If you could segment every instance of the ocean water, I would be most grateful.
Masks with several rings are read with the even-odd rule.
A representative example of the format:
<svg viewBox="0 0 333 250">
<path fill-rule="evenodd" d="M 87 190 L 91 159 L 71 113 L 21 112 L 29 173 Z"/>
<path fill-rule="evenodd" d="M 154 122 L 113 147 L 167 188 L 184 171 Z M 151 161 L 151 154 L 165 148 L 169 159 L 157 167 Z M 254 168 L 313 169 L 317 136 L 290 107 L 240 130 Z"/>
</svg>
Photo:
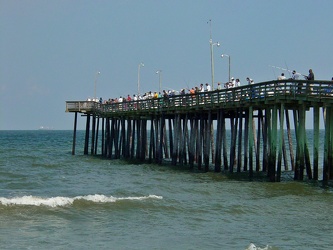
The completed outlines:
<svg viewBox="0 0 333 250">
<path fill-rule="evenodd" d="M 78 130 L 76 155 L 71 155 L 72 139 L 72 131 L 0 131 L 0 249 L 241 249 L 333 249 L 333 193 L 331 189 L 324 189 L 315 183 L 286 180 L 279 183 L 239 180 L 214 172 L 202 173 L 194 172 L 182 167 L 173 167 L 169 165 L 133 164 L 120 160 L 109 160 L 83 155 L 83 144 L 84 132 Z"/>
</svg>

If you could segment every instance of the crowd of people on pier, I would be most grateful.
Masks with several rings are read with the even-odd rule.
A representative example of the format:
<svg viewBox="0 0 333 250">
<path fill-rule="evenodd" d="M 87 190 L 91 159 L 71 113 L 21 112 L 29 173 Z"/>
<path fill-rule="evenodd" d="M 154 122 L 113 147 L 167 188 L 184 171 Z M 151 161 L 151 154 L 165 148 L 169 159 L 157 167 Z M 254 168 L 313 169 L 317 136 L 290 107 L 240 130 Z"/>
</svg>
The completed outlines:
<svg viewBox="0 0 333 250">
<path fill-rule="evenodd" d="M 304 75 L 300 73 L 296 72 L 296 70 L 291 71 L 291 74 L 289 79 L 292 80 L 299 80 L 299 77 L 302 76 L 303 76 L 305 80 L 315 80 L 314 74 L 312 69 L 309 69 L 309 73 L 308 75 Z M 287 78 L 284 73 L 281 73 L 281 75 L 277 77 L 277 80 L 286 80 Z M 333 81 L 333 76 L 332 79 Z"/>
<path fill-rule="evenodd" d="M 158 99 L 160 98 L 165 100 L 172 97 L 176 95 L 183 95 L 188 94 L 192 95 L 201 94 L 212 91 L 216 90 L 229 89 L 242 86 L 239 78 L 235 79 L 234 77 L 231 77 L 230 81 L 225 83 L 223 87 L 219 81 L 215 90 L 209 83 L 201 84 L 197 86 L 190 88 L 183 88 L 179 91 L 175 90 L 164 90 L 161 92 L 154 91 L 156 92 L 150 91 L 143 94 L 135 94 L 131 95 L 129 94 L 126 96 L 121 96 L 117 98 L 110 98 L 106 100 L 101 99 L 92 99 L 92 101 L 98 102 L 102 104 L 106 104 L 119 103 L 143 100 L 152 99 Z M 246 79 L 249 84 L 254 84 L 254 82 L 251 78 L 247 77 Z"/>
<path fill-rule="evenodd" d="M 239 78 L 230 77 L 230 80 L 222 85 L 219 81 L 215 90 L 209 83 L 201 84 L 197 86 L 190 88 L 183 88 L 179 91 L 175 90 L 163 90 L 162 92 L 152 91 L 147 92 L 143 94 L 137 94 L 122 96 L 115 98 L 111 98 L 104 100 L 102 98 L 96 99 L 91 100 L 103 104 L 125 103 L 127 102 L 144 100 L 159 99 L 166 101 L 176 95 L 182 95 L 189 94 L 192 96 L 199 94 L 203 94 L 206 92 L 225 89 L 230 89 L 241 86 L 241 82 Z M 297 70 L 290 71 L 291 73 L 290 78 L 287 78 L 284 73 L 280 73 L 282 74 L 277 77 L 277 80 L 284 80 L 288 79 L 293 80 L 298 80 L 302 75 L 305 80 L 315 80 L 314 74 L 312 69 L 309 69 L 309 73 L 310 74 L 306 75 L 301 74 L 295 71 Z M 248 85 L 250 85 L 255 83 L 253 79 L 247 76 L 246 81 Z M 92 99 L 88 99 L 89 101 Z M 333 82 L 333 76 L 332 79 Z"/>
</svg>

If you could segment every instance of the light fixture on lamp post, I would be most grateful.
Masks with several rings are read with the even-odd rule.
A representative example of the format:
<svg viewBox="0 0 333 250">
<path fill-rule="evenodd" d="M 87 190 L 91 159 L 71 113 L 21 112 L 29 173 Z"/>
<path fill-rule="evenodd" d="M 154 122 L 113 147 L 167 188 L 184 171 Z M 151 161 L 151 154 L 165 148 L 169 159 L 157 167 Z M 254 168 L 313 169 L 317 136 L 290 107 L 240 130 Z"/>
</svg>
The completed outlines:
<svg viewBox="0 0 333 250">
<path fill-rule="evenodd" d="M 156 73 L 157 74 L 159 75 L 159 93 L 161 93 L 161 78 L 162 70 L 157 70 Z"/>
<path fill-rule="evenodd" d="M 144 67 L 144 63 L 141 62 L 138 66 L 138 87 L 137 85 L 138 89 L 138 97 L 140 94 L 140 70 L 141 66 Z"/>
<path fill-rule="evenodd" d="M 94 101 L 96 101 L 96 89 L 98 75 L 101 73 L 98 71 L 97 71 L 95 76 L 94 87 Z"/>
<path fill-rule="evenodd" d="M 228 72 L 229 80 L 230 83 L 231 77 L 230 79 L 231 73 L 230 75 L 231 70 L 230 72 L 231 62 L 231 57 L 230 56 L 226 54 L 222 54 L 221 57 L 223 58 L 224 57 L 228 57 L 228 62 L 229 60 L 228 66 L 229 64 L 228 68 Z"/>
</svg>

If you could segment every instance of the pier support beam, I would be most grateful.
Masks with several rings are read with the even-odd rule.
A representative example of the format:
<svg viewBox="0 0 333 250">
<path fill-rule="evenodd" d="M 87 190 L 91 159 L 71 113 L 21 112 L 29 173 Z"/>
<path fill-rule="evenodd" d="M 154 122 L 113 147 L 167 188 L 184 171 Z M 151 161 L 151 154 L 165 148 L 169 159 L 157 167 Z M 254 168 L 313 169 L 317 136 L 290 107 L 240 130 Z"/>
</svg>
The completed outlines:
<svg viewBox="0 0 333 250">
<path fill-rule="evenodd" d="M 323 185 L 326 186 L 328 185 L 328 181 L 332 179 L 333 173 L 333 163 L 332 152 L 333 147 L 332 143 L 333 139 L 333 119 L 332 114 L 333 116 L 333 111 L 332 107 L 325 107 L 325 118 L 324 116 L 325 122 L 325 133 L 324 152 L 323 181 Z"/>
<path fill-rule="evenodd" d="M 189 168 L 192 169 L 194 168 L 195 156 L 195 148 L 196 136 L 195 119 L 194 117 L 191 117 L 190 122 L 190 134 L 189 151 Z"/>
<path fill-rule="evenodd" d="M 294 111 L 294 115 L 295 127 L 297 141 L 296 154 L 296 163 L 294 177 L 295 180 L 303 180 L 304 176 L 305 162 L 305 115 L 305 109 L 304 105 L 300 105 L 299 109 L 296 111 Z"/>
<path fill-rule="evenodd" d="M 253 126 L 253 121 L 252 123 L 253 117 L 253 109 L 251 105 L 249 108 L 248 122 L 249 140 L 249 177 L 251 181 L 253 177 L 253 151 L 254 143 Z"/>
<path fill-rule="evenodd" d="M 87 155 L 88 153 L 89 138 L 90 124 L 90 114 L 87 114 L 86 123 L 85 138 L 84 151 L 84 155 Z"/>
<path fill-rule="evenodd" d="M 95 139 L 94 154 L 95 155 L 97 155 L 98 149 L 98 144 L 99 128 L 99 124 L 100 118 L 97 116 L 96 118 L 97 122 L 95 130 L 95 136 L 96 134 Z"/>
<path fill-rule="evenodd" d="M 318 171 L 319 153 L 319 131 L 320 133 L 319 126 L 319 107 L 315 105 L 313 109 L 313 116 L 314 120 L 313 125 L 313 178 L 314 180 L 318 180 Z"/>
<path fill-rule="evenodd" d="M 258 112 L 257 125 L 258 123 L 257 135 L 256 144 L 255 142 L 256 148 L 256 171 L 259 172 L 260 170 L 260 158 L 261 140 L 261 133 L 263 124 L 262 123 L 262 117 L 263 113 L 261 109 L 259 109 Z M 253 124 L 253 127 L 255 127 L 255 124 Z M 255 132 L 255 129 L 254 130 Z"/>
<path fill-rule="evenodd" d="M 277 140 L 277 107 L 275 104 L 274 107 L 272 109 L 272 118 L 271 127 L 270 132 L 271 130 L 270 143 L 269 161 L 268 168 L 268 176 L 270 180 L 270 181 L 275 182 L 276 180 L 276 160 Z"/>
<path fill-rule="evenodd" d="M 241 172 L 242 162 L 242 146 L 243 124 L 243 114 L 242 110 L 239 110 L 238 117 L 239 121 L 238 138 L 238 147 L 237 168 L 237 172 Z"/>
<path fill-rule="evenodd" d="M 73 138 L 72 151 L 72 155 L 75 155 L 76 137 L 77 125 L 77 113 L 79 112 L 75 112 L 74 123 Z"/>
<path fill-rule="evenodd" d="M 283 148 L 284 142 L 284 104 L 282 103 L 281 102 L 279 114 L 280 119 L 279 134 L 279 142 L 278 159 L 277 169 L 276 180 L 278 182 L 280 182 L 281 178 L 282 157 L 284 146 Z"/>
<path fill-rule="evenodd" d="M 222 133 L 222 119 L 221 121 L 222 116 L 222 112 L 220 109 L 217 113 L 217 127 L 216 136 L 216 140 L 215 147 L 216 145 L 215 152 L 215 172 L 220 172 L 221 170 L 221 157 Z"/>
<path fill-rule="evenodd" d="M 91 137 L 91 155 L 94 155 L 95 138 L 96 120 L 96 115 L 93 115 L 92 117 L 93 121 L 92 119 L 92 123 L 91 132 L 92 130 Z"/>
</svg>

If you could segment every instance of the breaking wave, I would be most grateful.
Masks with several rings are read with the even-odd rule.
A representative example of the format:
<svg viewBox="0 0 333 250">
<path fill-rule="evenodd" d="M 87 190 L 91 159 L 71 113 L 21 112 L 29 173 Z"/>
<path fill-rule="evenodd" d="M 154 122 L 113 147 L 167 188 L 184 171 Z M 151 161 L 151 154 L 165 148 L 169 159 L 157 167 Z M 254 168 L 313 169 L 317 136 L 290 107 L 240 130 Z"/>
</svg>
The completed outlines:
<svg viewBox="0 0 333 250">
<path fill-rule="evenodd" d="M 124 200 L 132 201 L 135 200 L 160 199 L 164 198 L 161 196 L 153 195 L 133 197 L 117 197 L 94 194 L 95 195 L 77 196 L 72 198 L 70 197 L 63 197 L 57 196 L 59 197 L 44 198 L 30 195 L 28 196 L 9 198 L 0 197 L 0 204 L 7 206 L 16 205 L 44 206 L 53 207 L 58 207 L 72 205 L 76 201 L 88 201 L 98 203 L 111 203 Z"/>
<path fill-rule="evenodd" d="M 250 243 L 249 246 L 244 250 L 269 250 L 273 249 L 273 248 L 267 245 L 265 247 L 261 247 L 254 245 L 256 244 Z"/>
</svg>

